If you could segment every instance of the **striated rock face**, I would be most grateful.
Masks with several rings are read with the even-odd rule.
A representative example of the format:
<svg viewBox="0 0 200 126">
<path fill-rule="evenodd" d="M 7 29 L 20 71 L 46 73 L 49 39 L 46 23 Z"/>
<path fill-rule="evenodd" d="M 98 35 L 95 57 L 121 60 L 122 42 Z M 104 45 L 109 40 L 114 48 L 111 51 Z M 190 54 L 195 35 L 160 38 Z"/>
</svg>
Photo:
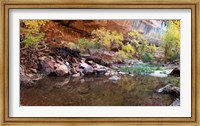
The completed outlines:
<svg viewBox="0 0 200 126">
<path fill-rule="evenodd" d="M 62 20 L 64 21 L 58 21 L 62 24 L 68 27 L 76 29 L 87 33 L 91 33 L 92 31 L 101 27 L 105 27 L 106 29 L 123 33 L 126 33 L 131 30 L 132 22 L 132 20 L 69 20 L 71 21 L 67 20 Z"/>
<path fill-rule="evenodd" d="M 109 30 L 116 31 L 119 33 L 121 33 L 125 34 L 130 31 L 131 31 L 132 24 L 132 20 L 59 20 L 55 21 L 49 21 L 49 22 L 46 27 L 46 28 L 43 29 L 45 33 L 47 36 L 47 41 L 52 42 L 68 41 L 72 41 L 75 42 L 81 38 L 91 38 L 91 33 L 92 31 L 102 27 L 104 27 Z M 56 29 L 58 30 L 55 30 Z"/>
</svg>

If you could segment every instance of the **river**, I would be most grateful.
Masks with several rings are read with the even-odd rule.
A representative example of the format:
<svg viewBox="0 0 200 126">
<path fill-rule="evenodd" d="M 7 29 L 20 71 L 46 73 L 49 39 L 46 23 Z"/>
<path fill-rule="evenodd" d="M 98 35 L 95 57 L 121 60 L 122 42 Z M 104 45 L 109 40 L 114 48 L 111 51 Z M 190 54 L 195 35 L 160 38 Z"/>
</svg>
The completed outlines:
<svg viewBox="0 0 200 126">
<path fill-rule="evenodd" d="M 96 76 L 92 75 L 90 76 L 84 76 L 83 78 L 57 77 L 48 76 L 37 82 L 35 86 L 29 88 L 21 86 L 20 91 L 20 105 L 23 106 L 169 106 L 173 101 L 175 99 L 168 94 L 160 94 L 156 93 L 156 90 L 164 86 L 163 80 L 164 78 L 136 75 L 132 77 L 130 76 L 122 76 L 120 80 L 116 81 L 112 81 L 108 79 L 110 77 L 104 76 Z"/>
</svg>

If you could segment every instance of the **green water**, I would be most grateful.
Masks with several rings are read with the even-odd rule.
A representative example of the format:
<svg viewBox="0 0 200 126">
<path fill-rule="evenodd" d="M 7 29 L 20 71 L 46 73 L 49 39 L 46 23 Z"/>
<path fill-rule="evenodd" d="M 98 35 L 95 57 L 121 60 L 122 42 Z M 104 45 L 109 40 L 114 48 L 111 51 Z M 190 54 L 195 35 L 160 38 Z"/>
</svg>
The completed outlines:
<svg viewBox="0 0 200 126">
<path fill-rule="evenodd" d="M 30 88 L 20 87 L 20 104 L 23 106 L 168 106 L 173 102 L 174 98 L 167 94 L 157 94 L 156 90 L 164 86 L 167 82 L 169 78 L 159 78 L 148 76 L 141 76 L 137 75 L 132 77 L 130 76 L 122 76 L 121 79 L 115 82 L 109 80 L 108 77 L 103 76 L 101 77 L 89 76 L 85 76 L 82 78 L 58 77 L 46 77 L 38 82 L 36 85 Z"/>
</svg>

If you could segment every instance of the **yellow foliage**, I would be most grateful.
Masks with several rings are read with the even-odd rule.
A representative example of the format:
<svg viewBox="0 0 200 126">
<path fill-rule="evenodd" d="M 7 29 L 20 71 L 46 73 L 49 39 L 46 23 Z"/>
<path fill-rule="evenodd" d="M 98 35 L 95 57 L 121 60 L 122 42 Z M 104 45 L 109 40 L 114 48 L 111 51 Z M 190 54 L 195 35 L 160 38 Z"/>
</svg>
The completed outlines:
<svg viewBox="0 0 200 126">
<path fill-rule="evenodd" d="M 154 52 L 155 53 L 156 52 L 156 48 L 155 44 L 150 44 L 149 49 L 150 47 L 150 52 Z"/>
<path fill-rule="evenodd" d="M 122 62 L 126 59 L 128 59 L 130 57 L 127 55 L 128 54 L 121 50 L 119 51 L 118 52 L 116 58 L 117 59 Z"/>
<path fill-rule="evenodd" d="M 154 54 L 156 52 L 156 48 L 155 44 L 150 44 L 149 46 L 147 41 L 143 36 L 143 35 L 138 32 L 139 31 L 134 30 L 130 32 L 129 31 L 128 36 L 131 41 L 131 43 L 130 41 L 131 45 L 134 45 L 134 56 L 136 52 L 139 57 L 140 58 L 144 60 L 142 61 L 147 61 L 147 62 L 151 61 L 154 57 L 153 56 L 153 52 Z"/>
<path fill-rule="evenodd" d="M 122 46 L 122 51 L 123 51 L 131 55 L 134 55 L 136 51 L 135 50 L 133 46 L 128 43 L 127 45 Z"/>
<path fill-rule="evenodd" d="M 43 26 L 45 26 L 48 21 L 49 20 L 22 20 L 22 21 L 25 25 L 27 29 L 31 29 L 32 31 L 39 32 L 40 28 Z"/>
<path fill-rule="evenodd" d="M 163 47 L 165 51 L 165 60 L 177 60 L 175 59 L 179 58 L 180 54 L 180 20 L 174 20 L 176 21 L 171 20 L 167 22 L 167 28 L 165 34 L 162 36 L 163 42 L 164 40 Z"/>
<path fill-rule="evenodd" d="M 124 44 L 122 42 L 124 38 L 122 33 L 120 33 L 120 34 L 115 31 L 110 32 L 112 31 L 106 29 L 103 27 L 92 31 L 93 41 L 100 43 L 100 45 L 108 49 L 110 49 L 111 45 L 114 44 L 118 44 L 120 46 Z"/>
</svg>

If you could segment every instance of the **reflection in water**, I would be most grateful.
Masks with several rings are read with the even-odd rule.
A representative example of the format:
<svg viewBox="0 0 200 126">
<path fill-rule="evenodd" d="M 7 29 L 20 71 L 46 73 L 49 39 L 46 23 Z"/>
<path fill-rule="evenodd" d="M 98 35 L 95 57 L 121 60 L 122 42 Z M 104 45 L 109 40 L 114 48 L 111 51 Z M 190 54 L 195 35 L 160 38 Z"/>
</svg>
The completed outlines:
<svg viewBox="0 0 200 126">
<path fill-rule="evenodd" d="M 108 77 L 103 76 L 103 77 L 86 76 L 82 78 L 51 77 L 47 77 L 39 81 L 37 85 L 31 88 L 21 87 L 20 92 L 20 99 L 21 105 L 26 106 L 164 106 L 169 105 L 173 102 L 173 98 L 167 94 L 159 94 L 155 93 L 155 90 L 163 86 L 163 84 L 159 82 L 159 78 L 147 76 L 133 76 L 135 77 L 125 76 L 121 77 L 121 80 L 114 82 L 109 80 Z"/>
</svg>

